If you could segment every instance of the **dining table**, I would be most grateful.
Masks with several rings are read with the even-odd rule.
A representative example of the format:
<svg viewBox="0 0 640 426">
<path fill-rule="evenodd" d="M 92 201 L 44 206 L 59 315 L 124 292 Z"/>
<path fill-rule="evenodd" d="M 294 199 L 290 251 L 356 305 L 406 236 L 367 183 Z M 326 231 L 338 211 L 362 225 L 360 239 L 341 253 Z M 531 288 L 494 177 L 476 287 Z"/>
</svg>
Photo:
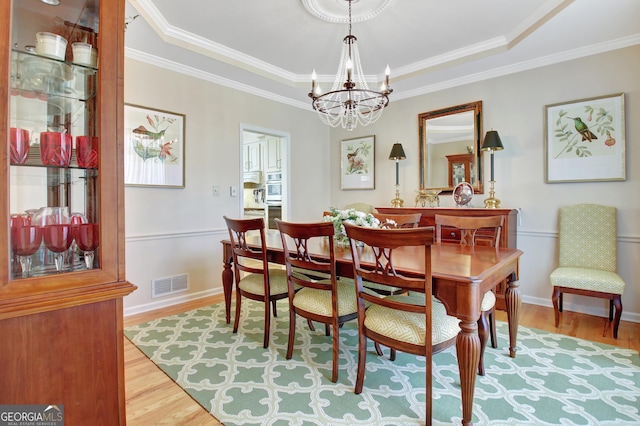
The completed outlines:
<svg viewBox="0 0 640 426">
<path fill-rule="evenodd" d="M 462 407 L 462 422 L 463 426 L 472 425 L 473 404 L 476 376 L 481 347 L 477 323 L 481 313 L 481 302 L 485 293 L 492 290 L 506 279 L 508 284 L 505 294 L 505 300 L 509 333 L 509 357 L 516 357 L 518 318 L 521 300 L 518 278 L 519 257 L 524 253 L 520 249 L 442 243 L 433 245 L 431 250 L 432 288 L 433 295 L 444 304 L 448 314 L 458 318 L 460 329 L 456 341 L 456 351 L 459 369 Z M 424 276 L 424 247 L 403 247 L 396 250 L 397 258 L 394 262 L 397 271 L 407 275 Z M 227 239 L 221 241 L 223 248 L 223 266 L 222 276 L 227 324 L 231 319 L 231 300 L 233 288 L 233 258 L 231 241 Z M 352 253 L 349 246 L 334 245 L 337 276 L 354 278 Z M 268 262 L 284 266 L 285 260 L 279 232 L 268 231 L 265 235 Z M 329 258 L 329 241 L 326 237 L 317 241 L 308 247 L 310 254 L 319 258 Z M 375 264 L 375 257 L 370 247 L 358 247 L 361 263 Z M 257 248 L 261 246 L 260 235 L 257 233 L 247 238 L 247 244 Z"/>
</svg>

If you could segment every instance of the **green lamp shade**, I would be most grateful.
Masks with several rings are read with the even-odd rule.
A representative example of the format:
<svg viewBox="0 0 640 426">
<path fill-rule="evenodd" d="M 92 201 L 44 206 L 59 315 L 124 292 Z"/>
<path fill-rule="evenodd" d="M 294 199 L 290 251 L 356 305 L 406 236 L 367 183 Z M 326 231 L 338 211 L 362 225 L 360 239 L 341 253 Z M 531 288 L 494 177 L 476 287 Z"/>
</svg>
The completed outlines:
<svg viewBox="0 0 640 426">
<path fill-rule="evenodd" d="M 395 143 L 392 148 L 389 158 L 391 160 L 402 160 L 406 159 L 406 156 L 402 146 L 400 143 Z"/>
<path fill-rule="evenodd" d="M 487 150 L 496 151 L 501 150 L 504 148 L 501 141 L 497 131 L 491 130 L 486 133 L 483 144 L 480 150 Z"/>
</svg>

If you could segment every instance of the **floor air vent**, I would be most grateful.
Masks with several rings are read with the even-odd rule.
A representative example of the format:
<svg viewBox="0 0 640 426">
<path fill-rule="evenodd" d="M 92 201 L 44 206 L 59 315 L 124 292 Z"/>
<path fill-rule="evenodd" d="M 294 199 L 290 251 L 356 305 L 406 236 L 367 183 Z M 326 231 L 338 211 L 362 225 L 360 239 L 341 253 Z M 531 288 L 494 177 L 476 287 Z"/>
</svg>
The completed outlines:
<svg viewBox="0 0 640 426">
<path fill-rule="evenodd" d="M 189 290 L 189 284 L 188 273 L 167 277 L 159 278 L 152 280 L 152 298 L 154 298 Z"/>
</svg>

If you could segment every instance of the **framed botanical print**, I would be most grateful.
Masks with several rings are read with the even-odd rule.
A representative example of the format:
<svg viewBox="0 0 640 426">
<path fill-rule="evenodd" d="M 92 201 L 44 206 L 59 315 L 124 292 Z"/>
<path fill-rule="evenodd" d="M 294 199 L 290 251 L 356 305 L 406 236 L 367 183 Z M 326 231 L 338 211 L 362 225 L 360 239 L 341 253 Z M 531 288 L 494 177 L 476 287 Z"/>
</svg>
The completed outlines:
<svg viewBox="0 0 640 426">
<path fill-rule="evenodd" d="M 343 140 L 341 142 L 341 190 L 370 189 L 375 189 L 375 136 L 372 135 L 358 138 Z"/>
<path fill-rule="evenodd" d="M 547 183 L 565 182 L 625 180 L 625 141 L 624 94 L 610 95 L 545 106 L 545 125 L 546 129 L 545 150 L 545 179 Z"/>
<path fill-rule="evenodd" d="M 150 186 L 172 188 L 184 188 L 185 162 L 185 115 L 183 114 L 134 105 L 126 104 L 124 109 L 125 123 L 124 147 L 125 185 L 134 186 Z"/>
</svg>

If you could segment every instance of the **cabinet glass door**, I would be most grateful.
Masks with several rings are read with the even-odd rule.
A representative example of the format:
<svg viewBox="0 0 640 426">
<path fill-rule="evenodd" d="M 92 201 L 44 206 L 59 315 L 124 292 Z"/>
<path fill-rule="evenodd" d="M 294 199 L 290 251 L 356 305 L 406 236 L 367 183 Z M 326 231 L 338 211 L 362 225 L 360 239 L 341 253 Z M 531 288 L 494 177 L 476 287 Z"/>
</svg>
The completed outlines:
<svg viewBox="0 0 640 426">
<path fill-rule="evenodd" d="M 9 201 L 10 213 L 10 279 L 18 279 L 77 271 L 100 267 L 99 226 L 98 208 L 99 144 L 97 121 L 97 88 L 98 66 L 97 61 L 99 0 L 64 0 L 59 7 L 48 5 L 38 0 L 13 1 L 12 13 L 10 99 L 9 111 L 10 139 Z"/>
</svg>

